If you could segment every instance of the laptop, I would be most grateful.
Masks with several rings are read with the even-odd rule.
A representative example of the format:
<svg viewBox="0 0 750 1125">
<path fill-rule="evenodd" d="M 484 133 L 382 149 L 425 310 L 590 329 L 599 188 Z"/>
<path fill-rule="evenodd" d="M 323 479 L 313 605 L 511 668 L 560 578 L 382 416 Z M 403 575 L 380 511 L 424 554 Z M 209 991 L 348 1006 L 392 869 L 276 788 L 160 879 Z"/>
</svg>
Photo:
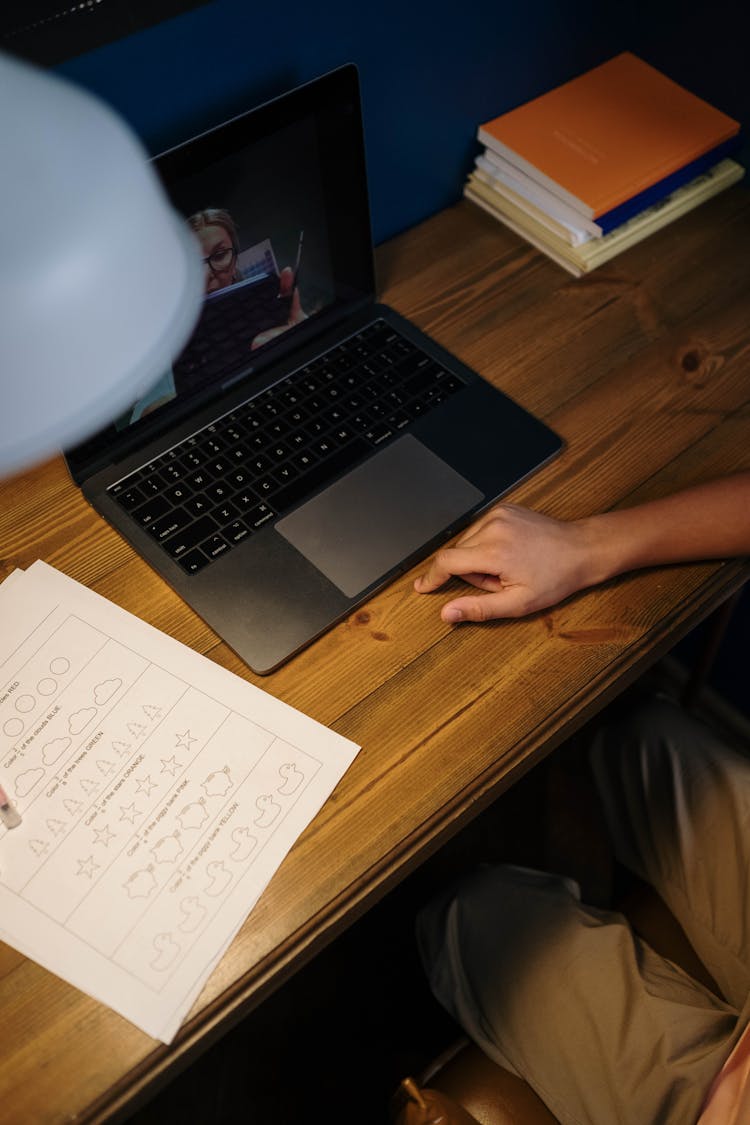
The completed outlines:
<svg viewBox="0 0 750 1125">
<path fill-rule="evenodd" d="M 205 263 L 206 299 L 189 345 L 151 391 L 105 430 L 65 453 L 70 473 L 90 502 L 257 674 L 270 673 L 472 520 L 477 514 L 558 453 L 563 443 L 557 435 L 391 309 L 377 302 L 357 67 L 348 64 L 166 152 L 154 162 L 174 205 L 199 238 Z"/>
</svg>

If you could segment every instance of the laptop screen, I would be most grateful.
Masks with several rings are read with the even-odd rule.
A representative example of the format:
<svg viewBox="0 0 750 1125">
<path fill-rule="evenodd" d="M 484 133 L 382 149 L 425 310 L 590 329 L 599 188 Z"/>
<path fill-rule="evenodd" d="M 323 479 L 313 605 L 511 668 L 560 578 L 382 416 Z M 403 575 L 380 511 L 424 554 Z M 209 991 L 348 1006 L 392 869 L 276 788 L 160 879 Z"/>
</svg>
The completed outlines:
<svg viewBox="0 0 750 1125">
<path fill-rule="evenodd" d="M 195 234 L 203 261 L 205 292 L 201 317 L 187 346 L 154 386 L 106 429 L 65 455 L 76 480 L 126 453 L 245 380 L 251 381 L 336 322 L 364 299 L 374 298 L 374 277 L 357 71 L 348 65 L 203 134 L 157 158 L 155 164 L 175 208 Z"/>
</svg>

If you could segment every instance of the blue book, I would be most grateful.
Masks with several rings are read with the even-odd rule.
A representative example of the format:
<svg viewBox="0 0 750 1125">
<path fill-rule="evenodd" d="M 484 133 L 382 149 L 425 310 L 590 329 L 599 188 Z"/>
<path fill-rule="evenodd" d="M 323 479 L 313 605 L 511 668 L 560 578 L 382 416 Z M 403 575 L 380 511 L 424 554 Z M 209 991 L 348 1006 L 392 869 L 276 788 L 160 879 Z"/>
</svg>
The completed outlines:
<svg viewBox="0 0 750 1125">
<path fill-rule="evenodd" d="M 735 135 L 656 183 L 632 197 L 624 203 L 597 217 L 594 222 L 606 234 L 715 165 L 721 160 L 735 152 L 740 147 L 741 139 L 740 135 Z"/>
</svg>

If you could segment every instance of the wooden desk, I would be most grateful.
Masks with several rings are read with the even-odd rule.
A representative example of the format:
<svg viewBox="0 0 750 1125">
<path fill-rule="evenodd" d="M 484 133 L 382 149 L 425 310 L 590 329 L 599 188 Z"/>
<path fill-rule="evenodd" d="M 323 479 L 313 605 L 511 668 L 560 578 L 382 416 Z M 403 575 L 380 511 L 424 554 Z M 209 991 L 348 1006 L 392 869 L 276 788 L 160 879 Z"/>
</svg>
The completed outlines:
<svg viewBox="0 0 750 1125">
<path fill-rule="evenodd" d="M 363 749 L 332 797 L 290 854 L 208 983 L 175 1044 L 161 1046 L 109 1011 L 0 943 L 0 1009 L 4 1015 L 0 1067 L 0 1123 L 119 1120 L 239 1019 L 740 585 L 750 568 L 740 561 L 673 567 L 624 578 L 528 620 L 450 629 L 438 619 L 440 596 L 420 597 L 411 592 L 414 573 L 405 575 L 271 678 L 255 677 L 86 504 L 57 459 L 0 488 L 0 538 L 3 574 L 40 557 L 151 623 L 361 744 Z M 568 442 L 565 454 L 512 493 L 512 499 L 565 519 L 634 502 L 750 464 L 750 193 L 739 186 L 584 280 L 575 280 L 465 202 L 385 245 L 378 254 L 383 297 L 558 430 Z"/>
</svg>

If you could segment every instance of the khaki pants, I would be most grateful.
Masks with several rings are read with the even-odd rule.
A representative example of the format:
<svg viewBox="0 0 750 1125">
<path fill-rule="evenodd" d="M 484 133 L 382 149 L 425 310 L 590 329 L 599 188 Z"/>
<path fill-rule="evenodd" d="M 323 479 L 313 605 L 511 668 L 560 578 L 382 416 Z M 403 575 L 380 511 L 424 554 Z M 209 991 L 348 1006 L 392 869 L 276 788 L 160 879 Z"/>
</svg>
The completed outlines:
<svg viewBox="0 0 750 1125">
<path fill-rule="evenodd" d="M 657 699 L 601 729 L 593 741 L 590 758 L 618 859 L 655 887 L 682 925 L 727 1000 L 718 998 L 634 936 L 623 916 L 582 904 L 573 880 L 516 867 L 487 867 L 431 904 L 417 920 L 420 949 L 435 994 L 488 1056 L 528 1081 L 563 1125 L 690 1125 L 697 1120 L 707 1090 L 750 1018 L 750 762 L 722 745 L 714 735 L 667 700 Z"/>
</svg>

